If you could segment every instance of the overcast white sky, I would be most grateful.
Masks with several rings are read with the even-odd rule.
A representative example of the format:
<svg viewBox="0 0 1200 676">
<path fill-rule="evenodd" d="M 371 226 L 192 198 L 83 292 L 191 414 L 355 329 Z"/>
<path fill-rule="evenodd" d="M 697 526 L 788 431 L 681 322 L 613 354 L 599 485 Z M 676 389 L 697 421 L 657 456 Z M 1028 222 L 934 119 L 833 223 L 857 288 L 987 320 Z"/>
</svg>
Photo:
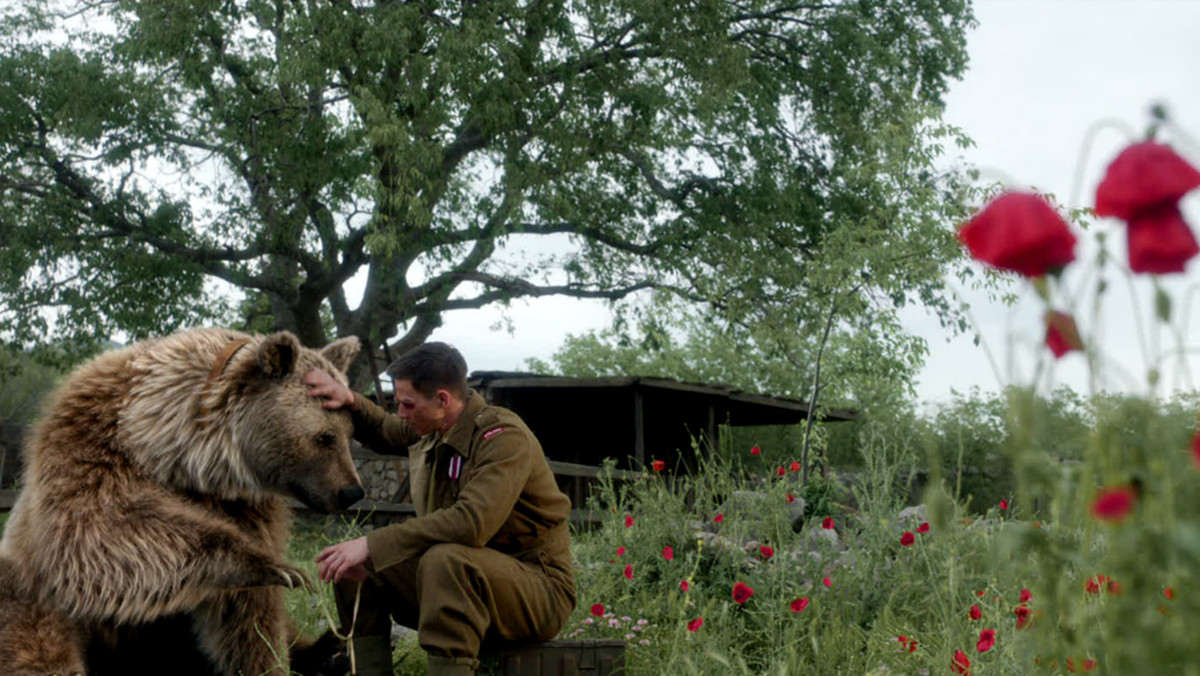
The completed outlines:
<svg viewBox="0 0 1200 676">
<path fill-rule="evenodd" d="M 964 129 L 977 143 L 962 159 L 983 169 L 986 177 L 1053 193 L 1068 203 L 1077 166 L 1082 166 L 1082 188 L 1073 205 L 1089 206 L 1106 163 L 1132 138 L 1111 127 L 1096 134 L 1086 162 L 1079 161 L 1087 129 L 1103 119 L 1118 119 L 1134 133 L 1144 133 L 1151 102 L 1164 103 L 1183 129 L 1200 138 L 1200 39 L 1200 3 L 1183 0 L 982 0 L 975 5 L 979 26 L 969 35 L 970 71 L 951 88 L 945 120 Z M 917 394 L 922 401 L 945 401 L 953 389 L 996 388 L 1003 382 L 1030 382 L 1042 339 L 1041 304 L 1022 286 L 1021 301 L 1011 309 L 968 296 L 984 342 L 989 345 L 1000 370 L 999 378 L 971 335 L 950 340 L 933 319 L 918 311 L 906 314 L 910 328 L 930 342 L 931 355 L 921 375 Z M 564 299 L 542 299 L 515 303 L 508 313 L 514 332 L 491 331 L 500 314 L 489 310 L 446 314 L 446 324 L 431 337 L 458 345 L 473 369 L 518 369 L 528 356 L 548 357 L 567 335 L 605 326 L 609 317 L 604 305 Z M 1145 392 L 1146 360 L 1137 337 L 1135 315 L 1145 325 L 1146 345 L 1155 345 L 1149 314 L 1151 290 L 1149 280 L 1137 280 L 1132 287 L 1141 304 L 1140 316 L 1130 302 L 1131 292 L 1122 275 L 1111 274 L 1100 323 L 1092 323 L 1089 298 L 1080 288 L 1095 283 L 1081 278 L 1082 266 L 1065 279 L 1086 302 L 1078 311 L 1082 331 L 1100 339 L 1104 377 L 1096 386 Z M 1041 384 L 1065 384 L 1085 392 L 1093 387 L 1082 355 L 1072 354 L 1042 374 Z M 1176 314 L 1181 314 L 1184 295 L 1193 288 L 1200 263 L 1193 262 L 1187 275 L 1165 281 L 1176 298 Z M 1184 370 L 1176 359 L 1162 367 L 1166 387 L 1191 387 Z M 1200 165 L 1200 147 L 1172 143 L 1190 161 Z M 1189 198 L 1184 205 L 1193 222 L 1200 222 L 1200 200 Z M 1076 250 L 1082 263 L 1095 256 L 1090 243 Z M 1121 234 L 1117 223 L 1100 222 L 1095 229 Z M 1164 334 L 1155 355 L 1177 343 Z M 1123 237 L 1118 236 L 1113 251 L 1123 260 Z M 1180 334 L 1188 331 L 1177 321 Z"/>
</svg>

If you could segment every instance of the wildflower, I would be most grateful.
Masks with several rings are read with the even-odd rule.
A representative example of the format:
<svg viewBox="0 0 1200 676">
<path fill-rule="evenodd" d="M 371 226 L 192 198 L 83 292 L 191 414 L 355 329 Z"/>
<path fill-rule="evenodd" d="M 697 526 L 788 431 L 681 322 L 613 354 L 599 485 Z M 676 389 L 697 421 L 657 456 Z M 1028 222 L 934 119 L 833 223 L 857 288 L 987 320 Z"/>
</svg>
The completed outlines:
<svg viewBox="0 0 1200 676">
<path fill-rule="evenodd" d="M 1098 594 L 1102 587 L 1110 594 L 1117 595 L 1121 593 L 1122 589 L 1121 585 L 1107 576 L 1103 575 L 1098 575 L 1085 581 L 1085 591 L 1092 594 Z"/>
<path fill-rule="evenodd" d="M 909 648 L 908 652 L 911 654 L 916 652 L 918 641 L 914 639 L 909 642 Z"/>
<path fill-rule="evenodd" d="M 620 620 L 614 617 L 609 619 L 608 625 L 613 628 L 620 628 Z"/>
<path fill-rule="evenodd" d="M 953 671 L 958 674 L 969 676 L 970 671 L 969 670 L 971 663 L 966 654 L 963 651 L 959 650 L 955 652 L 953 661 L 951 665 Z"/>
<path fill-rule="evenodd" d="M 779 477 L 785 476 L 786 472 L 785 468 L 782 466 L 778 466 L 776 472 L 777 476 L 781 476 Z"/>
<path fill-rule="evenodd" d="M 801 467 L 800 462 L 794 461 L 790 464 L 789 468 L 791 472 L 796 472 L 800 471 Z"/>
<path fill-rule="evenodd" d="M 1161 273 L 1182 272 L 1187 261 L 1200 252 L 1200 247 L 1178 208 L 1178 201 L 1188 192 L 1200 185 L 1200 173 L 1169 147 L 1151 142 L 1132 144 L 1120 153 L 1110 164 L 1096 194 L 1096 213 L 1101 216 L 1115 216 L 1126 221 L 1130 268 L 1135 272 Z"/>
<path fill-rule="evenodd" d="M 624 524 L 626 528 L 632 527 L 635 521 L 631 514 L 625 516 Z"/>
<path fill-rule="evenodd" d="M 628 564 L 625 568 L 623 573 L 626 578 L 631 580 L 633 579 L 632 564 Z"/>
<path fill-rule="evenodd" d="M 1173 589 L 1171 586 L 1167 586 L 1163 591 L 1164 596 L 1169 599 L 1173 600 L 1175 598 L 1175 594 Z"/>
<path fill-rule="evenodd" d="M 986 590 L 979 590 L 975 592 L 975 593 L 977 597 L 982 597 L 986 594 Z"/>
<path fill-rule="evenodd" d="M 663 548 L 662 552 L 662 556 L 665 560 L 669 561 L 673 560 L 674 556 L 673 548 L 668 545 Z"/>
<path fill-rule="evenodd" d="M 665 462 L 661 460 L 654 460 L 651 465 L 653 470 L 656 472 L 662 472 L 665 468 Z"/>
<path fill-rule="evenodd" d="M 685 593 L 689 591 L 690 585 L 689 580 L 682 580 L 679 586 L 681 590 Z"/>
<path fill-rule="evenodd" d="M 922 522 L 917 528 L 917 532 L 923 534 L 930 532 L 930 524 L 926 522 Z"/>
<path fill-rule="evenodd" d="M 590 617 L 586 618 L 584 618 L 581 623 L 581 624 L 586 625 L 590 625 L 594 623 L 595 622 L 594 618 Z M 601 614 L 603 612 L 602 608 L 601 610 Z"/>
<path fill-rule="evenodd" d="M 686 626 L 688 631 L 692 632 L 696 632 L 703 626 L 704 620 L 701 616 L 688 622 Z"/>
<path fill-rule="evenodd" d="M 718 523 L 718 524 L 723 522 L 724 518 L 723 514 L 718 514 L 713 519 L 714 523 Z"/>
<path fill-rule="evenodd" d="M 616 550 L 617 557 L 619 557 L 623 556 L 626 552 L 626 548 L 623 546 L 618 546 L 617 551 Z"/>
<path fill-rule="evenodd" d="M 1193 438 L 1191 448 L 1194 464 L 1198 467 L 1200 467 L 1200 431 L 1197 431 Z"/>
<path fill-rule="evenodd" d="M 753 596 L 754 590 L 744 583 L 739 581 L 734 584 L 732 591 L 732 596 L 735 602 L 739 604 L 743 604 Z"/>
<path fill-rule="evenodd" d="M 628 633 L 630 634 L 626 634 L 624 638 L 627 640 L 632 640 L 636 638 L 636 634 L 632 633 Z"/>
<path fill-rule="evenodd" d="M 1032 598 L 1031 592 L 1027 589 L 1023 588 L 1020 591 L 1019 599 L 1020 603 L 1025 603 L 1029 602 Z"/>
<path fill-rule="evenodd" d="M 969 611 L 969 616 L 971 620 L 978 620 L 982 617 L 982 613 L 981 608 L 978 604 L 973 604 Z"/>
<path fill-rule="evenodd" d="M 991 649 L 995 644 L 995 631 L 992 629 L 985 629 L 981 631 L 979 639 L 976 644 L 977 652 L 985 652 Z"/>
<path fill-rule="evenodd" d="M 598 617 L 602 617 L 605 611 L 605 607 L 602 604 L 598 603 L 591 606 L 590 611 L 593 616 Z"/>
<path fill-rule="evenodd" d="M 811 603 L 807 597 L 794 599 L 790 604 L 790 610 L 794 613 L 800 613 Z"/>
<path fill-rule="evenodd" d="M 647 639 L 642 639 L 637 643 L 641 646 L 649 646 L 651 642 Z"/>
<path fill-rule="evenodd" d="M 831 588 L 833 583 L 832 579 L 828 576 L 824 576 L 822 580 L 823 585 L 828 588 Z"/>
<path fill-rule="evenodd" d="M 822 522 L 822 528 L 827 530 L 831 530 L 835 528 L 835 520 L 830 516 L 826 516 Z"/>
<path fill-rule="evenodd" d="M 1063 219 L 1042 197 L 1030 193 L 1007 192 L 988 204 L 958 231 L 958 237 L 974 258 L 1002 269 L 1011 270 L 1027 277 L 1038 277 L 1062 267 L 1074 260 L 1074 247 L 1076 239 Z"/>
<path fill-rule="evenodd" d="M 1091 513 L 1094 518 L 1111 523 L 1121 523 L 1131 512 L 1136 499 L 1136 495 L 1133 489 L 1127 486 L 1119 486 L 1103 489 L 1096 497 L 1091 506 Z"/>
<path fill-rule="evenodd" d="M 750 451 L 750 454 L 756 456 L 761 455 L 761 449 L 757 446 L 753 446 Z"/>
<path fill-rule="evenodd" d="M 1057 360 L 1072 351 L 1083 350 L 1083 344 L 1073 317 L 1067 314 L 1053 310 L 1048 310 L 1043 317 L 1047 328 L 1045 339 L 1045 343 Z"/>
<path fill-rule="evenodd" d="M 789 504 L 793 503 L 795 500 L 794 494 L 788 493 L 786 495 L 786 502 Z"/>
<path fill-rule="evenodd" d="M 900 538 L 900 542 L 902 546 L 909 546 L 913 544 L 915 540 L 915 537 L 913 533 L 909 531 L 905 531 Z"/>
<path fill-rule="evenodd" d="M 1002 510 L 1008 510 L 1009 508 L 1009 502 L 1005 499 L 1001 499 L 999 503 L 999 508 Z"/>
<path fill-rule="evenodd" d="M 1025 628 L 1030 621 L 1030 611 L 1025 604 L 1019 604 L 1013 611 L 1017 618 L 1017 623 L 1016 628 L 1019 630 Z"/>
<path fill-rule="evenodd" d="M 759 552 L 763 559 L 769 559 L 773 556 L 775 552 L 772 547 L 767 545 L 759 546 Z"/>
</svg>

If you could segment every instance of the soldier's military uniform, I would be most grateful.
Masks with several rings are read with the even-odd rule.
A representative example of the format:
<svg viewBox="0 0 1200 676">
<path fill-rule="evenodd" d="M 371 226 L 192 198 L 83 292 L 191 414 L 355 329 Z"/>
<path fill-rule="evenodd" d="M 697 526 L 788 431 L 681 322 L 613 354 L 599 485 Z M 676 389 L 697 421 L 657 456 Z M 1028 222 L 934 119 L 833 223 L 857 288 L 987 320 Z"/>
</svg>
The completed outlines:
<svg viewBox="0 0 1200 676">
<path fill-rule="evenodd" d="M 367 538 L 372 575 L 363 584 L 353 633 L 362 646 L 391 633 L 391 619 L 418 630 L 419 644 L 430 654 L 431 662 L 463 665 L 464 674 L 474 669 L 482 640 L 495 637 L 507 641 L 548 641 L 561 629 L 576 602 L 568 535 L 569 499 L 560 491 L 538 441 L 515 412 L 488 405 L 478 393 L 471 390 L 459 419 L 446 433 L 418 436 L 407 421 L 385 412 L 358 393 L 353 416 L 356 440 L 382 454 L 407 451 L 416 518 L 369 532 Z M 343 579 L 337 586 L 337 601 L 344 629 L 350 626 L 359 583 Z"/>
</svg>

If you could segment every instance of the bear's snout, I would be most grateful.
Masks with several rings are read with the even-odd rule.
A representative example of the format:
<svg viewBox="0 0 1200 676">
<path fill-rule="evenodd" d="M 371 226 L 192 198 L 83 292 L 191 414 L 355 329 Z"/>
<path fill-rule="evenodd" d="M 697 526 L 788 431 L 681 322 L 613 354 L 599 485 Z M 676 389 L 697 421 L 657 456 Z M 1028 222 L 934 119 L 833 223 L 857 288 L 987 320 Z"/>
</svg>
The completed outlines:
<svg viewBox="0 0 1200 676">
<path fill-rule="evenodd" d="M 345 510 L 362 499 L 365 494 L 363 487 L 357 484 L 353 484 L 342 488 L 337 493 L 337 503 L 339 510 Z"/>
</svg>

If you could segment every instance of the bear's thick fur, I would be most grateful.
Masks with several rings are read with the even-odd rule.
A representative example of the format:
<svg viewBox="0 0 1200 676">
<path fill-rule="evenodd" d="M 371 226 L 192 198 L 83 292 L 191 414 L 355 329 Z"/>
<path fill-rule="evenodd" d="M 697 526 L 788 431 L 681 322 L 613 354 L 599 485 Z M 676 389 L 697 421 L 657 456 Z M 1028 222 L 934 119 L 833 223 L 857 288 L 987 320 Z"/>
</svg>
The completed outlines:
<svg viewBox="0 0 1200 676">
<path fill-rule="evenodd" d="M 84 640 L 77 626 L 63 614 L 50 610 L 39 604 L 30 601 L 31 594 L 21 586 L 16 563 L 0 557 L 0 672 L 6 676 L 75 676 L 84 673 Z"/>
<path fill-rule="evenodd" d="M 15 563 L 22 589 L 30 590 L 29 605 L 70 619 L 93 645 L 166 619 L 192 629 L 195 643 L 221 675 L 285 674 L 288 633 L 281 588 L 309 584 L 302 572 L 284 559 L 290 527 L 289 496 L 321 512 L 342 511 L 364 495 L 348 449 L 352 425 L 347 412 L 324 410 L 317 399 L 307 396 L 300 378 L 312 368 L 322 368 L 340 378 L 359 350 L 357 339 L 342 339 L 319 351 L 303 348 L 291 333 L 251 336 L 221 329 L 198 329 L 135 344 L 100 356 L 79 368 L 63 382 L 25 446 L 22 486 L 0 544 L 0 555 Z M 161 673 L 172 673 L 171 664 L 163 664 Z"/>
</svg>

